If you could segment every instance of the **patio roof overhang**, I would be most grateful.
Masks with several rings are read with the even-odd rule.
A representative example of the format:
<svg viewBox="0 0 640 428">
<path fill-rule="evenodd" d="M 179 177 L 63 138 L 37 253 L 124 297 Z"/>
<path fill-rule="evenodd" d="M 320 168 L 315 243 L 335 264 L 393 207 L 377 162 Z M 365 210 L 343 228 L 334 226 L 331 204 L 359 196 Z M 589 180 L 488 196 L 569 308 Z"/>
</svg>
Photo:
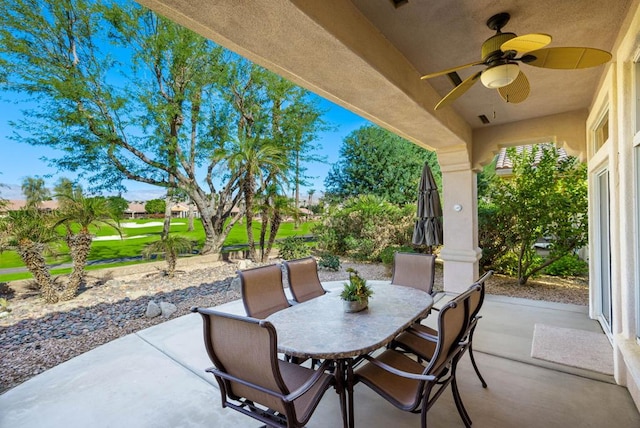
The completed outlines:
<svg viewBox="0 0 640 428">
<path fill-rule="evenodd" d="M 512 19 L 504 29 L 521 35 L 529 33 L 547 33 L 553 36 L 552 46 L 589 46 L 614 52 L 618 38 L 628 23 L 627 16 L 632 0 L 606 2 L 591 0 L 558 3 L 554 0 L 527 2 L 482 0 L 476 1 L 451 0 L 446 2 L 429 2 L 412 0 L 397 8 L 391 0 L 334 0 L 312 1 L 300 0 L 252 1 L 170 0 L 139 0 L 140 3 L 304 87 L 424 147 L 435 150 L 445 157 L 448 151 L 466 149 L 469 165 L 476 167 L 487 162 L 500 146 L 551 140 L 565 145 L 572 154 L 585 155 L 585 121 L 599 83 L 608 66 L 568 71 L 522 66 L 531 84 L 531 95 L 521 104 L 506 104 L 495 91 L 477 84 L 448 108 L 434 112 L 435 104 L 454 87 L 446 76 L 423 81 L 418 78 L 424 74 L 479 60 L 481 43 L 494 34 L 484 23 L 492 14 L 507 11 Z M 470 75 L 471 69 L 459 71 L 462 80 Z M 479 115 L 487 116 L 489 124 L 482 124 Z"/>
</svg>

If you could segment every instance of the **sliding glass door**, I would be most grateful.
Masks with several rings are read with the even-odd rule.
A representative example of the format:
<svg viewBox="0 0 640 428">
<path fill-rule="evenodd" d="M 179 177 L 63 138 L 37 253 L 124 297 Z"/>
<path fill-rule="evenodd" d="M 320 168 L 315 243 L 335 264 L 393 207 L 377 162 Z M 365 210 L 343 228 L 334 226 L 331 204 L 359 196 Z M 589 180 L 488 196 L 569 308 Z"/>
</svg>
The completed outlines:
<svg viewBox="0 0 640 428">
<path fill-rule="evenodd" d="M 611 292 L 611 262 L 610 239 L 610 218 L 609 183 L 609 174 L 608 170 L 604 170 L 596 174 L 595 198 L 597 205 L 595 209 L 596 219 L 596 232 L 598 236 L 595 241 L 596 249 L 596 260 L 595 262 L 597 287 L 598 293 L 597 306 L 600 322 L 607 331 L 611 332 L 612 303 Z"/>
</svg>

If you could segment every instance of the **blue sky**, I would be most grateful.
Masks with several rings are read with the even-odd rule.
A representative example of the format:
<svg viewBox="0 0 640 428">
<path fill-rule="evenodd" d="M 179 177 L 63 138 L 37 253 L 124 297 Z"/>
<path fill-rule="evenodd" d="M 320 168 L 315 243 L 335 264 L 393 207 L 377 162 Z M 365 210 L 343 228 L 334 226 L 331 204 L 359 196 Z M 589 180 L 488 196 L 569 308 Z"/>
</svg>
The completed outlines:
<svg viewBox="0 0 640 428">
<path fill-rule="evenodd" d="M 48 187 L 52 187 L 55 182 L 61 177 L 76 178 L 67 171 L 58 171 L 54 168 L 49 167 L 43 157 L 55 158 L 58 151 L 41 146 L 33 146 L 13 141 L 8 137 L 14 132 L 8 122 L 17 120 L 21 118 L 24 104 L 13 102 L 18 98 L 6 93 L 1 95 L 0 102 L 0 183 L 8 187 L 0 188 L 0 196 L 6 199 L 22 199 L 20 184 L 26 176 L 38 176 L 44 178 Z M 333 163 L 338 161 L 340 148 L 344 137 L 356 129 L 370 122 L 324 99 L 319 98 L 321 107 L 326 112 L 323 118 L 334 130 L 320 134 L 316 141 L 321 148 L 316 154 L 326 157 L 327 163 L 311 163 L 306 165 L 308 169 L 307 174 L 315 177 L 311 186 L 301 189 L 301 197 L 306 198 L 307 190 L 311 188 L 316 189 L 316 196 L 324 190 L 324 180 Z M 126 185 L 128 192 L 122 196 L 130 200 L 145 200 L 163 196 L 165 191 L 160 188 L 142 183 L 128 181 Z"/>
<path fill-rule="evenodd" d="M 35 176 L 44 178 L 49 188 L 62 176 L 75 180 L 77 176 L 67 171 L 59 171 L 49 166 L 43 158 L 58 158 L 59 151 L 42 146 L 33 146 L 11 140 L 9 136 L 15 132 L 8 123 L 12 121 L 23 119 L 22 110 L 29 107 L 27 97 L 0 91 L 0 183 L 6 187 L 0 187 L 0 196 L 6 199 L 22 199 L 20 184 L 26 176 Z M 320 148 L 317 155 L 326 157 L 326 163 L 306 163 L 307 175 L 314 177 L 311 184 L 301 189 L 301 196 L 306 198 L 308 189 L 315 189 L 317 196 L 324 190 L 324 180 L 332 165 L 338 160 L 340 147 L 345 136 L 369 122 L 362 118 L 318 96 L 321 109 L 326 112 L 323 118 L 332 130 L 319 134 L 316 142 Z M 128 192 L 122 196 L 130 200 L 147 200 L 163 196 L 167 190 L 141 183 L 129 181 L 125 183 Z M 109 79 L 120 79 L 123 65 L 129 61 L 129 53 L 118 50 L 111 45 L 106 44 L 100 48 L 121 60 L 120 70 L 111 74 Z M 87 189 L 86 182 L 81 184 Z"/>
</svg>

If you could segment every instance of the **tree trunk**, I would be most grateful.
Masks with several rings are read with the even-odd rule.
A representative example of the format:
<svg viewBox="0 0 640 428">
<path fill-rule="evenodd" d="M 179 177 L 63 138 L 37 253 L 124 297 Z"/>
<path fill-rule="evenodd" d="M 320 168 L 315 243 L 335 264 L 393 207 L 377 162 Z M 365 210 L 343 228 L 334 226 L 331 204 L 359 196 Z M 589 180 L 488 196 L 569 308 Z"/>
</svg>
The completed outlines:
<svg viewBox="0 0 640 428">
<path fill-rule="evenodd" d="M 523 285 L 527 283 L 527 278 L 524 277 L 523 266 L 523 261 L 525 249 L 525 244 L 521 242 L 521 245 L 518 258 L 517 267 L 517 273 L 519 285 Z"/>
<path fill-rule="evenodd" d="M 273 247 L 282 219 L 279 211 L 276 211 L 271 221 L 271 226 L 269 238 L 267 246 L 265 253 L 265 260 L 262 261 L 265 262 Z"/>
<path fill-rule="evenodd" d="M 188 231 L 190 232 L 194 230 L 194 210 L 193 203 L 189 202 L 188 209 L 189 207 L 188 216 Z"/>
<path fill-rule="evenodd" d="M 262 222 L 260 232 L 259 244 L 261 253 L 260 258 L 261 262 L 265 262 L 267 258 L 265 250 L 265 243 L 266 231 L 270 222 L 267 206 L 269 202 L 268 200 L 264 203 L 265 209 L 263 209 L 261 214 Z"/>
<path fill-rule="evenodd" d="M 219 253 L 223 245 L 229 230 L 238 219 L 232 219 L 227 223 L 228 218 L 224 217 L 222 213 L 216 212 L 215 204 L 220 202 L 212 202 L 202 195 L 197 193 L 189 195 L 201 214 L 200 220 L 204 230 L 205 236 L 204 244 L 201 250 L 201 254 Z"/>
<path fill-rule="evenodd" d="M 226 236 L 223 236 L 219 222 L 215 218 L 210 207 L 206 210 L 201 210 L 201 218 L 200 218 L 205 234 L 205 240 L 200 253 L 204 255 L 214 253 L 220 253 Z"/>
<path fill-rule="evenodd" d="M 219 237 L 215 230 L 211 217 L 202 216 L 201 220 L 205 234 L 205 240 L 202 248 L 200 252 L 203 255 L 213 253 L 220 252 L 222 245 L 219 241 Z"/>
<path fill-rule="evenodd" d="M 91 234 L 81 231 L 74 235 L 67 237 L 67 242 L 69 246 L 71 256 L 73 263 L 72 271 L 69 277 L 69 281 L 67 285 L 60 296 L 60 301 L 67 301 L 75 298 L 80 287 L 83 284 L 85 275 L 85 269 L 91 248 L 92 240 Z"/>
<path fill-rule="evenodd" d="M 295 175 L 296 173 L 295 180 L 295 203 L 294 226 L 295 230 L 299 229 L 300 225 L 300 217 L 299 213 L 300 197 L 299 189 L 300 185 L 300 154 L 298 150 L 296 150 L 296 158 Z"/>
<path fill-rule="evenodd" d="M 41 292 L 43 298 L 46 303 L 54 303 L 58 302 L 58 297 L 49 271 L 46 265 L 45 259 L 43 255 L 44 245 L 30 241 L 21 241 L 18 246 L 18 252 L 27 268 L 32 274 Z"/>
<path fill-rule="evenodd" d="M 172 201 L 168 190 L 165 200 L 165 210 L 164 217 L 163 228 L 161 236 L 161 239 L 165 239 L 170 233 L 171 216 Z"/>
<path fill-rule="evenodd" d="M 168 266 L 167 271 L 167 275 L 169 278 L 173 278 L 175 273 L 176 266 L 177 260 L 177 254 L 176 252 L 171 250 L 167 250 L 165 254 L 167 265 Z"/>
<path fill-rule="evenodd" d="M 245 198 L 245 208 L 246 228 L 249 250 L 249 257 L 253 262 L 257 261 L 257 257 L 255 245 L 255 239 L 253 234 L 253 230 L 252 226 L 253 222 L 253 189 L 251 189 L 249 184 L 246 183 L 244 192 Z"/>
</svg>

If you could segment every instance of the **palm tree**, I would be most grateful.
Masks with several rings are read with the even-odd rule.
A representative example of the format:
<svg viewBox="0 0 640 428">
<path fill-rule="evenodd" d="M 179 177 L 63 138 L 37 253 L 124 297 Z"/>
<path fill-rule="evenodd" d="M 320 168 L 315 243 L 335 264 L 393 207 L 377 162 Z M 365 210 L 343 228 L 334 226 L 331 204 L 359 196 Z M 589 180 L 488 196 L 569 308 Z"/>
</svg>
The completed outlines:
<svg viewBox="0 0 640 428">
<path fill-rule="evenodd" d="M 91 249 L 92 237 L 89 227 L 93 225 L 104 224 L 111 226 L 120 232 L 118 222 L 114 218 L 106 199 L 102 198 L 86 198 L 81 191 L 70 194 L 56 196 L 65 201 L 61 208 L 56 215 L 56 226 L 65 224 L 66 230 L 65 239 L 69 248 L 73 264 L 72 272 L 69 277 L 69 282 L 60 296 L 60 300 L 69 300 L 73 299 L 84 280 L 86 263 Z M 75 233 L 71 225 L 78 225 L 79 229 Z"/>
<path fill-rule="evenodd" d="M 44 254 L 49 244 L 59 239 L 52 224 L 51 215 L 40 211 L 34 207 L 20 209 L 16 211 L 10 211 L 0 224 L 0 231 L 10 245 L 14 246 L 37 284 L 46 303 L 56 303 L 59 299 L 45 260 Z"/>
<path fill-rule="evenodd" d="M 308 195 L 307 208 L 311 207 L 313 203 L 313 195 L 315 194 L 316 190 L 314 189 L 309 189 L 308 191 Z"/>
<path fill-rule="evenodd" d="M 274 245 L 277 234 L 284 217 L 295 213 L 295 208 L 293 208 L 288 197 L 284 195 L 275 194 L 270 202 L 271 208 L 269 237 L 266 248 L 262 254 L 262 262 L 266 262 L 269 255 Z"/>
<path fill-rule="evenodd" d="M 227 159 L 230 169 L 238 172 L 240 189 L 243 195 L 245 209 L 246 227 L 250 258 L 256 262 L 257 258 L 253 233 L 254 199 L 256 194 L 267 186 L 262 178 L 264 171 L 282 171 L 286 169 L 286 161 L 284 148 L 252 138 L 241 138 L 239 142 L 235 145 L 232 152 L 228 154 Z M 257 188 L 260 181 L 260 189 Z"/>
<path fill-rule="evenodd" d="M 58 201 L 58 209 L 64 209 L 65 205 L 69 202 L 69 196 L 75 196 L 82 193 L 82 188 L 69 179 L 65 177 L 61 177 L 54 186 L 53 190 L 55 199 Z"/>
<path fill-rule="evenodd" d="M 143 254 L 146 258 L 150 258 L 154 254 L 163 253 L 167 264 L 167 269 L 166 273 L 169 278 L 173 278 L 175 271 L 178 255 L 185 253 L 190 252 L 192 248 L 192 242 L 187 238 L 182 236 L 169 234 L 161 239 L 148 244 L 143 250 Z"/>
<path fill-rule="evenodd" d="M 34 207 L 38 208 L 43 201 L 50 199 L 50 192 L 45 186 L 45 180 L 41 178 L 29 177 L 24 178 L 21 186 L 23 194 L 25 195 L 28 207 Z"/>
</svg>

